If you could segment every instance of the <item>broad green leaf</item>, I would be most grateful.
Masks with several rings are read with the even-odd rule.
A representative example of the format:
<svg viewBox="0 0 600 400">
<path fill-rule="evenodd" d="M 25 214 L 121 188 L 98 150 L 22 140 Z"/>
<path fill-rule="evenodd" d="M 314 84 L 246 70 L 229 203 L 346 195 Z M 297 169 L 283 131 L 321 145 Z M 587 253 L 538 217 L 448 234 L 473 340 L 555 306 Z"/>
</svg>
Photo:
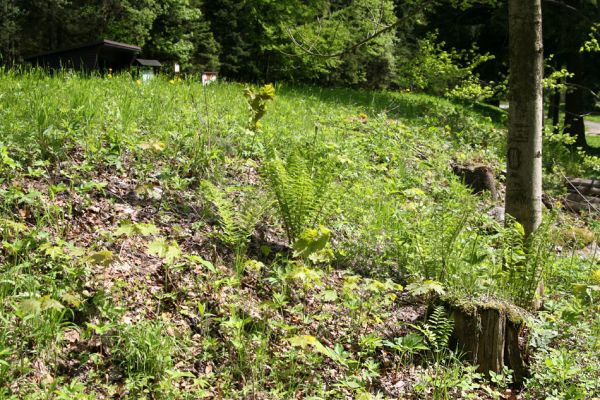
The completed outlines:
<svg viewBox="0 0 600 400">
<path fill-rule="evenodd" d="M 297 335 L 299 336 L 294 336 L 288 339 L 290 343 L 291 346 L 304 348 L 310 345 L 311 346 L 315 346 L 318 342 L 320 345 L 320 343 L 316 337 L 309 335 Z"/>
<path fill-rule="evenodd" d="M 293 347 L 300 347 L 304 349 L 309 346 L 313 347 L 315 351 L 323 355 L 340 364 L 347 365 L 349 361 L 353 361 L 347 357 L 347 353 L 339 343 L 335 345 L 334 349 L 324 346 L 316 337 L 309 335 L 298 335 L 300 336 L 295 336 L 288 339 L 290 343 Z"/>
<path fill-rule="evenodd" d="M 324 290 L 321 295 L 322 300 L 326 302 L 331 302 L 337 300 L 338 296 L 337 292 L 334 290 Z"/>
<path fill-rule="evenodd" d="M 330 239 L 331 231 L 322 225 L 318 229 L 308 228 L 301 233 L 293 246 L 294 252 L 294 257 L 306 257 L 313 253 L 314 253 L 325 248 Z"/>
<path fill-rule="evenodd" d="M 48 243 L 47 242 L 48 245 L 43 249 L 45 254 L 49 256 L 52 259 L 56 259 L 60 257 L 61 256 L 65 255 L 64 248 L 61 246 L 53 246 Z"/>
<path fill-rule="evenodd" d="M 165 238 L 158 238 L 151 242 L 148 246 L 147 250 L 148 254 L 157 256 L 164 259 L 168 263 L 172 263 L 181 257 L 182 253 L 179 246 L 176 241 L 167 242 Z"/>
<path fill-rule="evenodd" d="M 113 253 L 112 251 L 108 250 L 101 250 L 101 251 L 94 253 L 87 258 L 92 262 L 92 263 L 96 265 L 109 266 L 112 262 L 114 258 Z"/>
<path fill-rule="evenodd" d="M 37 314 L 41 312 L 41 302 L 37 299 L 32 298 L 21 301 L 17 307 L 17 311 L 21 316 L 32 315 Z"/>
<path fill-rule="evenodd" d="M 40 306 L 42 311 L 50 310 L 51 309 L 56 310 L 60 310 L 64 309 L 64 307 L 61 303 L 56 300 L 53 299 L 48 296 L 44 296 L 39 300 L 40 302 Z"/>
<path fill-rule="evenodd" d="M 185 257 L 189 260 L 204 266 L 205 267 L 210 271 L 214 273 L 216 273 L 216 268 L 211 262 L 206 260 L 199 256 L 195 255 L 186 255 Z"/>
<path fill-rule="evenodd" d="M 79 296 L 73 294 L 67 293 L 66 293 L 61 296 L 61 300 L 65 303 L 75 308 L 79 308 L 81 306 L 82 302 Z"/>
<path fill-rule="evenodd" d="M 171 244 L 167 245 L 164 258 L 167 263 L 172 263 L 176 261 L 176 260 L 180 258 L 182 253 L 179 246 L 176 241 L 171 241 Z"/>
<path fill-rule="evenodd" d="M 160 234 L 160 230 L 153 224 L 149 223 L 133 223 L 130 221 L 126 220 L 121 222 L 120 226 L 115 231 L 113 234 L 115 236 L 130 236 L 138 234 L 144 236 L 148 236 Z"/>
<path fill-rule="evenodd" d="M 135 226 L 137 231 L 140 235 L 147 236 L 156 235 L 160 233 L 160 230 L 153 224 L 140 223 L 133 226 Z"/>
<path fill-rule="evenodd" d="M 319 250 L 308 255 L 308 259 L 314 264 L 324 264 L 331 263 L 335 258 L 335 254 L 331 248 L 326 248 Z"/>
<path fill-rule="evenodd" d="M 165 372 L 172 378 L 175 379 L 183 378 L 184 377 L 191 378 L 195 378 L 196 376 L 190 372 L 189 371 L 171 370 L 170 369 Z"/>
<path fill-rule="evenodd" d="M 514 227 L 517 232 L 518 232 L 521 237 L 525 237 L 525 231 L 523 225 L 516 221 L 514 223 Z"/>
<path fill-rule="evenodd" d="M 436 293 L 440 296 L 446 294 L 442 284 L 439 282 L 431 280 L 426 280 L 421 282 L 415 282 L 410 284 L 405 288 L 414 296 L 419 296 L 426 295 L 432 293 Z"/>
<path fill-rule="evenodd" d="M 166 149 L 166 145 L 164 142 L 158 141 L 150 141 L 148 142 L 141 143 L 137 146 L 143 150 L 153 150 L 159 152 L 160 152 Z"/>
<path fill-rule="evenodd" d="M 252 259 L 245 262 L 244 266 L 246 270 L 259 272 L 260 271 L 265 268 L 264 262 L 263 264 L 262 262 Z"/>
<path fill-rule="evenodd" d="M 135 227 L 131 222 L 127 221 L 123 221 L 113 234 L 115 236 L 130 236 L 134 234 L 135 232 Z"/>
<path fill-rule="evenodd" d="M 149 244 L 147 250 L 148 254 L 153 255 L 155 255 L 159 257 L 164 258 L 166 251 L 167 244 L 166 239 L 161 237 L 156 239 L 150 243 Z"/>
<path fill-rule="evenodd" d="M 218 272 L 217 271 L 216 266 L 215 268 L 214 264 L 207 260 L 202 259 L 201 262 L 200 260 L 201 265 L 205 266 L 208 270 L 214 273 Z"/>
</svg>

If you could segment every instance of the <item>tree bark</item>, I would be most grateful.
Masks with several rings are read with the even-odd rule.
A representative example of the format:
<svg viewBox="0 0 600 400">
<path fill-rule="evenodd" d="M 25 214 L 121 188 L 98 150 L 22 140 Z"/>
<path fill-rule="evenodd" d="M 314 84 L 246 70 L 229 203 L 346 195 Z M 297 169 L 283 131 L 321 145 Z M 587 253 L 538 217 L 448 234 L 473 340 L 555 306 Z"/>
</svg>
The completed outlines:
<svg viewBox="0 0 600 400">
<path fill-rule="evenodd" d="M 509 93 L 509 123 L 505 212 L 514 217 L 524 228 L 527 235 L 535 231 L 541 223 L 542 198 L 542 148 L 543 102 L 542 82 L 543 74 L 542 18 L 541 9 L 541 0 L 509 0 L 509 38 L 510 70 Z"/>
<path fill-rule="evenodd" d="M 484 373 L 491 371 L 498 373 L 502 372 L 504 364 L 506 315 L 498 309 L 490 308 L 479 310 L 481 329 L 477 358 L 479 367 L 478 371 Z"/>
</svg>

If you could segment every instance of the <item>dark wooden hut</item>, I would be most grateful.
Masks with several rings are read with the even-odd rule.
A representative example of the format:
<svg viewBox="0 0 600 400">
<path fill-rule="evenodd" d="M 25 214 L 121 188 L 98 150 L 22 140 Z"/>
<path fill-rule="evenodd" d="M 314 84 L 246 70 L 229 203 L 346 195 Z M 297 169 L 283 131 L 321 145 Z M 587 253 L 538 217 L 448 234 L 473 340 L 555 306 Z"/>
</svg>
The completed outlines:
<svg viewBox="0 0 600 400">
<path fill-rule="evenodd" d="M 121 43 L 104 39 L 98 41 L 70 48 L 51 51 L 31 56 L 25 59 L 35 65 L 51 69 L 58 69 L 63 68 L 89 72 L 94 71 L 106 71 L 110 69 L 115 72 L 120 70 L 127 69 L 131 66 L 135 59 L 136 54 L 141 51 L 140 47 L 133 45 Z"/>
</svg>

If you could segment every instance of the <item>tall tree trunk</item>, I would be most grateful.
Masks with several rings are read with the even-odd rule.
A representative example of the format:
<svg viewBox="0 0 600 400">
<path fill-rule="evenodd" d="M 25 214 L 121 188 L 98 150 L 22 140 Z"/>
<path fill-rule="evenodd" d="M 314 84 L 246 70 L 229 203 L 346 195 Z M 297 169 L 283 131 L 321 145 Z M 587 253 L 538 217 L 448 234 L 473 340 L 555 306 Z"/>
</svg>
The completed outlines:
<svg viewBox="0 0 600 400">
<path fill-rule="evenodd" d="M 510 77 L 509 86 L 509 124 L 505 212 L 514 217 L 524 228 L 527 235 L 535 231 L 541 223 L 542 165 L 543 94 L 542 89 L 543 66 L 542 23 L 541 0 L 508 0 L 509 16 Z"/>
<path fill-rule="evenodd" d="M 584 92 L 581 86 L 581 81 L 583 74 L 583 59 L 581 53 L 576 49 L 567 55 L 567 69 L 574 74 L 568 81 L 569 85 L 566 95 L 565 102 L 565 110 L 564 127 L 565 131 L 576 138 L 575 146 L 587 149 L 587 143 L 585 133 L 584 116 Z"/>
</svg>

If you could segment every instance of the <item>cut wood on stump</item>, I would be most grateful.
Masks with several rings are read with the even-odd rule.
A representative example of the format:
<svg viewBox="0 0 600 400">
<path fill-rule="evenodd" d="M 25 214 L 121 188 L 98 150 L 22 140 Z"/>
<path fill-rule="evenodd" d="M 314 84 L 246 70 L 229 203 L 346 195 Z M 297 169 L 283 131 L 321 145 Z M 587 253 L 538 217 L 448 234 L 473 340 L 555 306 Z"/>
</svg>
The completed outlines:
<svg viewBox="0 0 600 400">
<path fill-rule="evenodd" d="M 513 371 L 513 378 L 514 384 L 520 386 L 528 375 L 528 371 L 526 362 L 527 350 L 520 338 L 525 326 L 522 316 L 524 312 L 515 306 L 495 301 L 485 303 L 481 302 L 475 302 L 467 304 L 446 304 L 450 308 L 454 323 L 453 342 L 456 347 L 465 354 L 466 359 L 478 366 L 478 371 L 485 374 L 490 372 L 501 373 L 505 365 Z"/>
</svg>

